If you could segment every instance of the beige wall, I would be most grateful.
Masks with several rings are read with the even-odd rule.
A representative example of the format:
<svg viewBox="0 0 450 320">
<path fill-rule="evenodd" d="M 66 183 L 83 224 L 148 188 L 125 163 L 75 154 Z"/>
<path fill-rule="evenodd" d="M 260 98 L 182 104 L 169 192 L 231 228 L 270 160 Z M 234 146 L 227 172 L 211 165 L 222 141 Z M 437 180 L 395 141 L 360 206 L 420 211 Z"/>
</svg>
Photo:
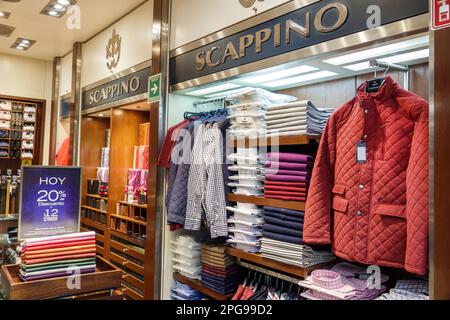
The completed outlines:
<svg viewBox="0 0 450 320">
<path fill-rule="evenodd" d="M 46 121 L 44 135 L 43 164 L 48 164 L 50 132 L 51 102 L 52 78 L 52 62 L 26 58 L 0 53 L 0 94 L 28 98 L 41 99 L 46 100 Z"/>
<path fill-rule="evenodd" d="M 245 8 L 236 0 L 173 0 L 172 4 L 171 35 L 171 41 L 170 48 L 174 49 L 239 22 L 255 15 L 253 8 Z M 289 0 L 266 0 L 263 2 L 256 1 L 253 7 L 257 7 L 257 13 L 263 12 L 284 3 L 289 2 Z"/>
<path fill-rule="evenodd" d="M 83 58 L 82 81 L 82 87 L 86 86 L 108 77 L 115 73 L 128 69 L 136 65 L 151 59 L 152 49 L 153 4 L 153 0 L 149 0 L 130 14 L 123 18 L 113 25 L 91 40 L 83 44 Z M 106 49 L 108 42 L 112 35 L 114 29 L 122 37 L 121 46 L 121 55 L 119 63 L 116 69 L 111 72 L 107 67 L 106 60 Z"/>
<path fill-rule="evenodd" d="M 66 94 L 71 92 L 72 72 L 72 57 L 73 57 L 72 53 L 70 53 L 65 56 L 61 58 L 61 71 L 60 92 L 60 96 L 62 96 Z"/>
</svg>

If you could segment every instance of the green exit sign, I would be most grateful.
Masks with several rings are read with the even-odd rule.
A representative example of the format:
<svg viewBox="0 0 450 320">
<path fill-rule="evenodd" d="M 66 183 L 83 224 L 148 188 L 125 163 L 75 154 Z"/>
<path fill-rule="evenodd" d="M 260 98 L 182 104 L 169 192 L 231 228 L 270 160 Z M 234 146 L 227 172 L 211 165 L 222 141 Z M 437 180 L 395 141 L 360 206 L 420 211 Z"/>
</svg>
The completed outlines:
<svg viewBox="0 0 450 320">
<path fill-rule="evenodd" d="M 149 77 L 148 82 L 148 102 L 156 102 L 160 101 L 160 92 L 161 78 L 161 74 L 158 74 L 153 76 Z"/>
</svg>

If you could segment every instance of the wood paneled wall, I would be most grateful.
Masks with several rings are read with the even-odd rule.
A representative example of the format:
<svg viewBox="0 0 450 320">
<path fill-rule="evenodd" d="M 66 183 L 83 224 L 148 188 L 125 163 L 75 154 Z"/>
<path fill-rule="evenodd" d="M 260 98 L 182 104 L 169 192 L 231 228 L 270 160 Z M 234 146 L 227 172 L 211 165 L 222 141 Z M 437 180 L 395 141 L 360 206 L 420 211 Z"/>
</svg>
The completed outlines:
<svg viewBox="0 0 450 320">
<path fill-rule="evenodd" d="M 297 97 L 302 100 L 310 100 L 318 107 L 337 108 L 353 98 L 358 87 L 364 82 L 374 77 L 373 72 L 355 77 L 334 80 L 301 87 L 288 89 L 279 91 L 279 93 L 291 95 Z M 410 91 L 429 101 L 428 84 L 429 69 L 428 64 L 413 65 L 410 70 Z M 404 79 L 403 72 L 393 70 L 388 72 L 391 77 L 402 86 L 404 86 Z"/>
</svg>

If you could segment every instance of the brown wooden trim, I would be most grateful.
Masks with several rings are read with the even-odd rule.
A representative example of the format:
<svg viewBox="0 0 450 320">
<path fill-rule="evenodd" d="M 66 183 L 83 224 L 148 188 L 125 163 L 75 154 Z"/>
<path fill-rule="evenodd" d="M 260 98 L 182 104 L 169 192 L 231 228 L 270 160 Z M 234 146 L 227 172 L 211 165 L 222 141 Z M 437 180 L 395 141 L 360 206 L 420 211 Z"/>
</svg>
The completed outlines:
<svg viewBox="0 0 450 320">
<path fill-rule="evenodd" d="M 78 62 L 82 57 L 82 43 L 78 42 L 73 45 L 72 75 L 71 91 L 70 106 L 70 116 L 69 114 L 70 127 L 69 138 L 70 136 L 69 159 L 69 165 L 73 165 L 76 163 L 75 154 L 75 149 L 77 146 L 79 124 L 77 126 L 75 122 L 77 113 L 77 109 L 80 102 L 78 99 L 80 98 L 80 94 L 77 94 L 81 87 L 81 82 L 80 75 L 78 71 Z"/>
<path fill-rule="evenodd" d="M 431 290 L 430 294 L 432 299 L 446 300 L 450 298 L 450 231 L 450 199 L 449 194 L 450 168 L 448 164 L 450 163 L 450 145 L 448 141 L 450 134 L 450 110 L 449 106 L 450 96 L 450 62 L 448 58 L 448 53 L 450 50 L 450 29 L 443 29 L 434 32 L 434 47 L 432 47 L 432 53 L 434 50 L 434 62 L 431 66 L 431 81 L 432 85 L 430 89 L 432 108 L 434 104 L 434 117 L 430 118 L 432 124 L 434 120 L 434 133 L 432 128 L 432 134 L 431 138 L 433 143 L 431 156 L 434 157 L 434 169 L 432 161 L 431 183 L 432 181 L 431 189 L 435 191 L 431 195 L 431 220 L 430 231 L 431 235 L 430 248 L 431 252 L 430 265 L 430 280 Z"/>
<path fill-rule="evenodd" d="M 59 99 L 59 84 L 61 69 L 61 57 L 55 57 L 53 61 L 52 93 L 51 108 L 50 135 L 49 158 L 49 165 L 55 165 L 56 161 L 56 154 L 57 150 L 56 149 L 57 133 L 58 109 L 57 111 Z"/>
</svg>

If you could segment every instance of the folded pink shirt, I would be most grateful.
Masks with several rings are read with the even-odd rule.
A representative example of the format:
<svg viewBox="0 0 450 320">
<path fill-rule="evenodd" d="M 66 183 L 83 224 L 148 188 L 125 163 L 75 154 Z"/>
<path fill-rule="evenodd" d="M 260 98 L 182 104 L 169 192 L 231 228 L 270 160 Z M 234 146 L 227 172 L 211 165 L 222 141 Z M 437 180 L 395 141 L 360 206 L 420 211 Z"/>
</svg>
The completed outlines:
<svg viewBox="0 0 450 320">
<path fill-rule="evenodd" d="M 268 161 L 284 162 L 305 163 L 310 163 L 314 162 L 314 158 L 311 156 L 302 154 L 290 153 L 268 153 L 266 157 Z"/>
</svg>

